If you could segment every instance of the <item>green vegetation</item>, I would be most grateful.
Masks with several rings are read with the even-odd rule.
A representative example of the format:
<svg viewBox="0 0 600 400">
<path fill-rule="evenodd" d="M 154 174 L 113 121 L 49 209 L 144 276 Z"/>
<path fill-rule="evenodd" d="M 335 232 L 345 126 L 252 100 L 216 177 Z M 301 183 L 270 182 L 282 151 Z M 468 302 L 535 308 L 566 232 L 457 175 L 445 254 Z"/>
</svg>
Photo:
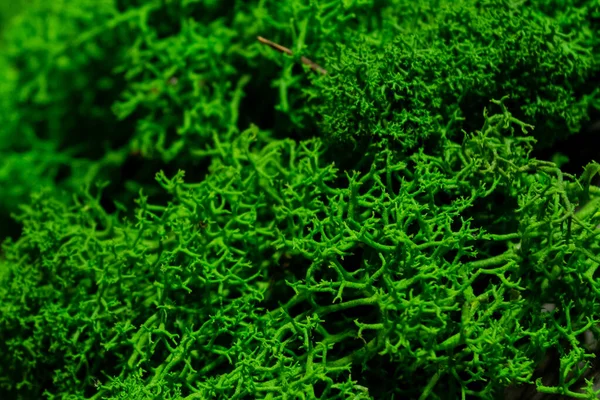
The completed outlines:
<svg viewBox="0 0 600 400">
<path fill-rule="evenodd" d="M 342 45 L 325 59 L 333 77 L 324 80 L 313 96 L 324 101 L 312 113 L 323 117 L 325 133 L 341 140 L 354 140 L 362 136 L 395 140 L 403 148 L 415 148 L 430 139 L 461 134 L 461 128 L 477 129 L 482 122 L 481 111 L 490 98 L 499 98 L 510 93 L 510 107 L 518 117 L 536 122 L 536 137 L 540 145 L 550 144 L 570 133 L 578 132 L 587 119 L 589 106 L 597 100 L 600 89 L 589 86 L 590 76 L 596 72 L 594 59 L 597 55 L 597 33 L 579 29 L 581 14 L 570 12 L 558 22 L 555 17 L 543 14 L 536 8 L 502 1 L 474 2 L 469 0 L 447 2 L 419 7 L 409 2 L 385 22 L 393 26 L 387 35 L 379 32 L 362 35 L 348 45 Z"/>
<path fill-rule="evenodd" d="M 600 3 L 596 0 L 329 1 L 91 0 L 29 2 L 4 30 L 0 54 L 0 271 L 0 398 L 29 399 L 496 399 L 511 385 L 534 384 L 538 391 L 594 399 L 593 382 L 583 382 L 595 356 L 581 338 L 588 329 L 599 336 L 600 190 L 595 184 L 600 167 L 593 159 L 577 159 L 577 171 L 566 170 L 562 144 L 575 140 L 600 110 L 599 67 Z M 550 348 L 560 354 L 560 381 L 550 384 L 539 381 L 533 371 Z M 255 40 L 260 35 L 289 48 L 294 55 L 285 55 Z M 301 62 L 304 56 L 328 71 L 319 75 Z M 550 150 L 561 165 L 537 156 Z M 553 312 L 541 312 L 543 303 L 556 303 Z"/>
</svg>

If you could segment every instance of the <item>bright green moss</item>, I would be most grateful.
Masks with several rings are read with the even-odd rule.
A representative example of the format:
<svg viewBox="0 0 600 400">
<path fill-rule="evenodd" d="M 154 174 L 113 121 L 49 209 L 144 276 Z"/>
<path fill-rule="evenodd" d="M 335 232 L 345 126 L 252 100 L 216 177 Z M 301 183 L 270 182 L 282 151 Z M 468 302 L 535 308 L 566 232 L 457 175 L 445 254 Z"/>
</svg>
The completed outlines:
<svg viewBox="0 0 600 400">
<path fill-rule="evenodd" d="M 85 194 L 72 202 L 56 201 L 49 191 L 36 196 L 19 218 L 25 230 L 19 240 L 4 244 L 6 260 L 2 289 L 3 374 L 6 393 L 39 393 L 44 386 L 49 394 L 122 398 L 178 392 L 185 398 L 298 397 L 314 398 L 316 391 L 326 390 L 325 398 L 345 398 L 340 391 L 365 397 L 419 396 L 423 391 L 440 394 L 477 384 L 485 399 L 513 382 L 530 380 L 536 360 L 548 347 L 560 344 L 561 330 L 550 329 L 539 310 L 543 301 L 569 301 L 574 312 L 590 308 L 589 298 L 599 290 L 594 280 L 561 285 L 559 299 L 543 288 L 542 279 L 551 269 L 542 260 L 548 258 L 561 265 L 568 276 L 588 276 L 595 264 L 580 251 L 596 252 L 593 227 L 600 222 L 597 216 L 585 215 L 572 224 L 558 223 L 572 212 L 574 191 L 564 189 L 564 176 L 549 164 L 526 159 L 532 141 L 520 131 L 528 128 L 507 113 L 488 116 L 483 130 L 467 136 L 462 146 L 445 141 L 444 157 L 433 160 L 421 152 L 406 162 L 390 163 L 390 153 L 366 153 L 374 161 L 369 172 L 343 174 L 324 159 L 326 148 L 318 141 L 264 141 L 254 128 L 227 144 L 216 145 L 210 173 L 201 183 L 185 183 L 182 172 L 171 179 L 160 172 L 156 179 L 172 199 L 162 206 L 141 195 L 132 219 L 108 214 L 98 205 L 98 197 Z M 366 392 L 355 384 L 343 384 L 348 369 L 357 363 L 380 375 L 373 367 L 386 359 L 396 385 L 370 387 L 364 377 L 359 379 Z M 514 199 L 491 213 L 516 228 L 511 232 L 484 229 L 491 225 L 478 205 L 501 192 Z M 563 328 L 568 336 L 591 326 L 587 318 L 574 316 Z M 275 270 L 284 268 L 284 280 L 271 281 Z M 583 354 L 572 350 L 569 359 L 582 360 Z M 536 194 L 550 189 L 548 201 Z M 95 379 L 106 383 L 95 388 Z M 516 345 L 528 337 L 528 345 Z"/>
<path fill-rule="evenodd" d="M 500 0 L 483 2 L 468 0 L 464 1 L 442 1 L 434 6 L 405 5 L 404 11 L 390 17 L 384 39 L 362 36 L 330 53 L 325 61 L 331 76 L 317 79 L 316 86 L 307 89 L 318 106 L 311 113 L 321 119 L 325 133 L 337 141 L 354 141 L 364 138 L 377 141 L 389 140 L 405 149 L 411 149 L 445 136 L 456 136 L 463 128 L 472 129 L 482 122 L 476 113 L 489 99 L 510 95 L 509 104 L 519 118 L 536 125 L 536 136 L 542 145 L 549 145 L 569 134 L 578 132 L 587 121 L 590 106 L 598 100 L 599 90 L 586 84 L 598 69 L 594 59 L 600 44 L 597 35 L 590 35 L 590 30 L 599 26 L 581 17 L 594 3 L 580 9 L 570 7 L 557 19 L 534 7 Z"/>
<path fill-rule="evenodd" d="M 534 382 L 534 370 L 549 348 L 561 354 L 561 381 L 538 384 L 538 391 L 595 399 L 591 384 L 586 395 L 579 391 L 593 354 L 581 340 L 583 332 L 598 325 L 600 190 L 594 184 L 600 166 L 592 161 L 580 175 L 568 174 L 553 163 L 534 158 L 534 152 L 576 133 L 598 105 L 598 2 L 414 1 L 116 1 L 34 2 L 7 32 L 0 65 L 7 78 L 0 83 L 0 215 L 13 217 L 20 231 L 4 241 L 0 255 L 0 398 L 97 399 L 416 399 L 499 398 L 507 386 Z M 295 55 L 288 57 L 255 41 L 258 34 L 290 48 Z M 300 64 L 300 56 L 308 57 L 329 71 L 321 77 Z M 553 313 L 539 312 L 545 302 L 558 304 Z"/>
<path fill-rule="evenodd" d="M 267 35 L 275 40 L 295 43 L 295 49 L 313 52 L 341 41 L 350 21 L 359 21 L 369 9 L 369 4 L 281 2 L 240 2 L 228 8 L 204 1 L 178 2 L 145 1 L 131 2 L 107 0 L 68 2 L 33 2 L 14 23 L 6 35 L 0 66 L 11 81 L 0 84 L 3 96 L 0 112 L 0 157 L 8 161 L 0 183 L 19 186 L 0 202 L 9 212 L 28 199 L 16 196 L 16 192 L 29 192 L 52 181 L 73 189 L 94 179 L 112 179 L 119 174 L 115 169 L 127 163 L 155 162 L 153 168 L 169 162 L 174 170 L 196 164 L 194 155 L 215 135 L 226 137 L 255 122 L 264 121 L 278 137 L 288 135 L 303 125 L 304 112 L 297 107 L 305 102 L 300 89 L 308 82 L 301 68 L 292 70 L 295 64 L 255 42 L 258 35 Z M 15 152 L 25 159 L 37 159 L 40 146 L 49 157 L 43 169 L 13 160 Z M 136 188 L 118 196 L 131 202 L 139 186 L 137 182 L 130 185 Z M 30 176 L 26 184 L 14 178 L 23 174 Z M 73 167 L 64 164 L 67 153 Z M 52 155 L 58 153 L 57 161 L 52 162 Z"/>
</svg>

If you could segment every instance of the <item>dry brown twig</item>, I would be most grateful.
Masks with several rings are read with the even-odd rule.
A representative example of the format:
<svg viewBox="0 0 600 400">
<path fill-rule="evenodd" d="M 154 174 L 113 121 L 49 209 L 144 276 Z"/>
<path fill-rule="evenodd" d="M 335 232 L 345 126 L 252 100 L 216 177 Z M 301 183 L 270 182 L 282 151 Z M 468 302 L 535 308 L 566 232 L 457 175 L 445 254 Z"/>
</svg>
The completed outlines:
<svg viewBox="0 0 600 400">
<path fill-rule="evenodd" d="M 258 41 L 280 52 L 288 55 L 293 56 L 293 52 L 290 49 L 264 38 L 258 35 Z M 321 75 L 326 75 L 327 71 L 322 67 L 316 63 L 306 57 L 302 56 L 301 58 L 301 62 L 309 67 L 314 71 L 323 74 Z"/>
</svg>

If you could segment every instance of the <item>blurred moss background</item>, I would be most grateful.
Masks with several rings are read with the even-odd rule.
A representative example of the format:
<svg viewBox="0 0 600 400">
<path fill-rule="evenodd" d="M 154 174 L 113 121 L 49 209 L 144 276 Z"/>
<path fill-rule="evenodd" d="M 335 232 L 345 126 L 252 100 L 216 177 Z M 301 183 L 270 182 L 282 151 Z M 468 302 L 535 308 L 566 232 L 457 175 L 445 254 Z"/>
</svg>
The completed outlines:
<svg viewBox="0 0 600 400">
<path fill-rule="evenodd" d="M 0 54 L 4 49 L 4 33 L 8 25 L 11 21 L 22 9 L 26 2 L 22 0 L 12 0 L 14 1 L 0 2 Z M 0 212 L 0 238 L 10 234 L 14 235 L 18 228 L 16 222 L 5 212 Z M 0 209 L 2 208 L 0 203 Z"/>
<path fill-rule="evenodd" d="M 0 44 L 2 39 L 2 33 L 9 22 L 14 17 L 20 12 L 26 2 L 22 0 L 11 0 L 13 1 L 0 2 Z"/>
</svg>

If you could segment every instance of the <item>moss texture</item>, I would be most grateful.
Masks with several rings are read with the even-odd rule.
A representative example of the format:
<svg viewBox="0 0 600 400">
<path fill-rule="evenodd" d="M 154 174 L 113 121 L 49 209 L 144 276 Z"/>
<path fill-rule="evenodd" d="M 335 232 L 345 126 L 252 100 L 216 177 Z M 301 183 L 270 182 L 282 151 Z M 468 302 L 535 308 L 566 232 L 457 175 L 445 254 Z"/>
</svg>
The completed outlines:
<svg viewBox="0 0 600 400">
<path fill-rule="evenodd" d="M 595 355 L 582 339 L 584 331 L 599 334 L 600 190 L 595 184 L 600 167 L 593 159 L 562 153 L 567 143 L 582 142 L 581 132 L 599 112 L 600 3 L 596 0 L 283 1 L 135 0 L 34 0 L 11 17 L 0 7 L 0 21 L 6 21 L 0 43 L 0 318 L 0 399 L 496 399 L 511 385 L 537 384 L 537 391 L 592 400 L 598 395 L 583 381 Z M 536 381 L 535 368 L 549 350 L 560 354 L 560 380 L 554 385 Z M 289 56 L 256 40 L 259 35 L 289 48 Z M 306 57 L 327 71 L 320 75 L 307 66 Z M 543 303 L 556 303 L 553 312 L 541 312 Z"/>
</svg>

